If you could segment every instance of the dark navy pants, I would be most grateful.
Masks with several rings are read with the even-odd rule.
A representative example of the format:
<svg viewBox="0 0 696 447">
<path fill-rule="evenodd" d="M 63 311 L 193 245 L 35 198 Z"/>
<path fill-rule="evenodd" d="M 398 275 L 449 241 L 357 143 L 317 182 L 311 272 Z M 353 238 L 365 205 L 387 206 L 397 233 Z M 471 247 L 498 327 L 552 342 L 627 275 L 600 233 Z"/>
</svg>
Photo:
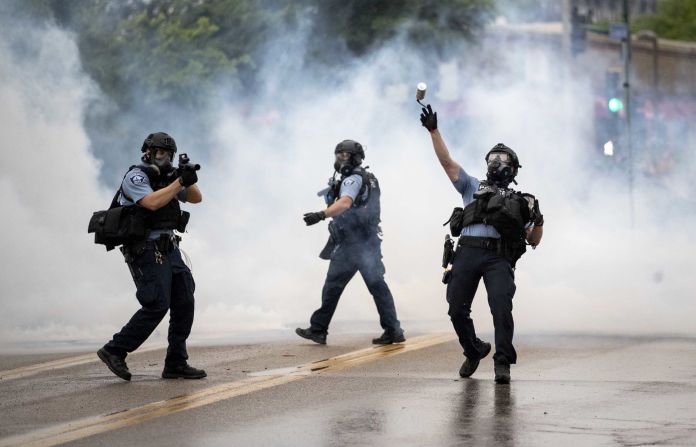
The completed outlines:
<svg viewBox="0 0 696 447">
<path fill-rule="evenodd" d="M 488 301 L 495 329 L 495 353 L 493 358 L 496 363 L 512 364 L 516 363 L 516 353 L 512 343 L 514 328 L 512 313 L 513 305 L 512 301 L 516 288 L 514 281 L 514 272 L 509 261 L 489 249 L 461 246 L 456 251 L 452 269 L 452 276 L 447 288 L 448 313 L 466 357 L 479 358 L 481 342 L 476 335 L 473 321 L 470 316 L 472 301 L 482 277 L 488 294 Z"/>
<path fill-rule="evenodd" d="M 144 252 L 136 257 L 128 264 L 137 289 L 136 296 L 142 307 L 135 313 L 127 324 L 104 347 L 111 353 L 123 356 L 137 349 L 151 334 L 169 310 L 170 318 L 168 336 L 168 349 L 165 364 L 170 366 L 185 363 L 188 358 L 186 346 L 186 342 L 191 330 L 194 314 L 194 298 L 195 284 L 190 270 L 184 263 L 178 248 L 163 254 L 161 264 L 156 262 L 154 247 L 149 246 Z"/>
<path fill-rule="evenodd" d="M 322 293 L 322 306 L 314 312 L 310 320 L 312 331 L 326 333 L 342 292 L 355 274 L 359 271 L 373 298 L 379 314 L 381 327 L 386 331 L 393 333 L 402 333 L 400 323 L 397 317 L 393 297 L 384 279 L 385 269 L 382 259 L 381 248 L 381 240 L 375 236 L 363 241 L 355 243 L 346 243 L 339 245 L 332 255 Z"/>
</svg>

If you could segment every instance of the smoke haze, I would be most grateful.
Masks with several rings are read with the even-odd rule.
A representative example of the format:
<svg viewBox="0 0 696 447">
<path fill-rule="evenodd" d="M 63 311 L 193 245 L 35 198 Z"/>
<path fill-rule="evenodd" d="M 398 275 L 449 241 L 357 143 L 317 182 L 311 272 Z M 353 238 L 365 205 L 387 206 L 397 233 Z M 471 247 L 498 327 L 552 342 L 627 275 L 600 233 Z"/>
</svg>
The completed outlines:
<svg viewBox="0 0 696 447">
<path fill-rule="evenodd" d="M 199 174 L 204 200 L 199 206 L 183 205 L 193 214 L 182 247 L 193 263 L 197 306 L 192 340 L 258 330 L 288 330 L 306 323 L 318 305 L 328 263 L 316 257 L 327 239 L 326 223 L 307 228 L 301 220 L 302 213 L 323 209 L 323 200 L 316 195 L 333 172 L 333 148 L 341 139 L 354 139 L 366 146 L 366 163 L 380 180 L 382 191 L 383 250 L 386 276 L 407 334 L 410 322 L 429 321 L 433 328 L 449 329 L 440 262 L 445 220 L 461 200 L 436 160 L 428 134 L 420 125 L 414 94 L 417 81 L 429 83 L 428 101 L 438 113 L 440 128 L 452 155 L 472 176 L 484 176 L 484 154 L 499 141 L 511 146 L 520 156 L 519 189 L 537 195 L 546 221 L 543 243 L 519 260 L 514 314 L 519 332 L 652 333 L 695 334 L 692 267 L 695 244 L 688 231 L 696 223 L 690 179 L 695 171 L 693 161 L 681 165 L 664 185 L 637 175 L 634 190 L 634 218 L 631 222 L 626 175 L 594 169 L 588 161 L 593 147 L 589 80 L 583 72 L 567 70 L 553 50 L 531 46 L 503 54 L 488 39 L 480 46 L 460 46 L 456 57 L 431 65 L 399 39 L 359 60 L 346 61 L 334 83 L 302 63 L 309 26 L 293 34 L 268 43 L 261 73 L 263 90 L 204 112 L 214 120 L 211 148 L 197 148 L 195 134 L 184 126 L 171 128 L 153 118 L 140 134 L 128 135 L 122 146 L 133 148 L 129 165 L 139 162 L 141 141 L 149 131 L 169 131 L 182 151 L 204 166 Z M 85 232 L 91 212 L 107 207 L 117 184 L 100 182 L 100 169 L 117 170 L 106 178 L 120 178 L 128 166 L 102 166 L 101 148 L 91 146 L 82 124 L 91 102 L 104 101 L 96 85 L 83 73 L 73 36 L 57 28 L 29 26 L 0 18 L 0 120 L 4 169 L 0 175 L 0 201 L 3 205 L 0 337 L 0 350 L 30 342 L 84 340 L 104 343 L 137 310 L 133 283 L 118 251 L 106 253 Z M 375 305 L 358 276 L 345 288 L 334 321 L 370 321 L 380 333 Z M 479 331 L 493 331 L 483 284 L 474 302 L 473 314 Z M 466 96 L 465 112 L 452 99 Z"/>
</svg>

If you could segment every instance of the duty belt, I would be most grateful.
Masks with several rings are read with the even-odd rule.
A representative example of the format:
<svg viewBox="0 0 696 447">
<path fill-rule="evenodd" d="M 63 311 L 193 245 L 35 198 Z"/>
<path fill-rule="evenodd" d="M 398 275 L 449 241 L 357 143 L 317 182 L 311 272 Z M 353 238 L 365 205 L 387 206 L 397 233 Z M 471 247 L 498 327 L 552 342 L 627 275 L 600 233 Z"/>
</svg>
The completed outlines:
<svg viewBox="0 0 696 447">
<path fill-rule="evenodd" d="M 458 246 L 464 246 L 469 247 L 482 248 L 490 250 L 497 250 L 499 246 L 500 239 L 496 238 L 478 237 L 468 236 L 461 236 L 458 242 Z"/>
<path fill-rule="evenodd" d="M 142 254 L 148 249 L 155 249 L 156 252 L 162 254 L 167 254 L 176 249 L 181 238 L 178 236 L 163 234 L 158 239 L 142 241 L 122 246 L 121 251 L 126 259 L 126 262 L 130 262 L 133 258 Z"/>
</svg>

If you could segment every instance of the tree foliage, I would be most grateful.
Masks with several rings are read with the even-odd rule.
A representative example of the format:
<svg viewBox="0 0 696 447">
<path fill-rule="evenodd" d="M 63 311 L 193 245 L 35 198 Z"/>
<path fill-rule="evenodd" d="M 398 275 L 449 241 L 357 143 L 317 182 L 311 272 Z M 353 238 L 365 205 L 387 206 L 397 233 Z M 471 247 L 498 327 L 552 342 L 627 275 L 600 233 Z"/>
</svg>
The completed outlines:
<svg viewBox="0 0 696 447">
<path fill-rule="evenodd" d="M 254 86 L 254 75 L 260 64 L 259 50 L 281 30 L 292 32 L 294 24 L 302 17 L 311 19 L 312 25 L 308 62 L 315 62 L 312 57 L 333 63 L 332 58 L 357 57 L 399 35 L 403 35 L 414 45 L 442 47 L 458 39 L 471 39 L 490 17 L 494 0 L 453 0 L 446 2 L 434 0 L 204 0 L 94 0 L 87 2 L 68 0 L 48 0 L 56 19 L 62 25 L 75 31 L 84 67 L 104 91 L 123 109 L 144 104 L 168 103 L 173 100 L 196 107 L 223 82 L 233 88 L 248 88 Z M 345 53 L 334 51 L 340 47 L 347 49 Z"/>
<path fill-rule="evenodd" d="M 633 31 L 646 30 L 653 30 L 659 37 L 664 38 L 677 40 L 696 41 L 696 1 L 692 0 L 664 0 L 658 4 L 658 9 L 657 14 L 653 15 L 638 17 L 634 19 L 631 27 Z"/>
<path fill-rule="evenodd" d="M 298 67 L 316 66 L 336 77 L 336 66 L 362 56 L 396 38 L 404 38 L 416 50 L 440 49 L 455 41 L 474 38 L 491 15 L 494 0 L 105 0 L 13 0 L 21 14 L 37 20 L 51 20 L 74 34 L 84 69 L 106 96 L 91 103 L 85 116 L 85 127 L 95 151 L 108 166 L 121 166 L 132 157 L 132 148 L 122 143 L 156 130 L 172 130 L 186 128 L 189 139 L 204 147 L 211 121 L 205 114 L 212 102 L 226 99 L 221 95 L 248 96 L 258 90 L 264 77 L 259 75 L 265 64 L 275 62 L 265 60 L 269 48 L 283 47 L 284 41 L 307 35 L 305 52 L 291 55 L 300 60 Z"/>
<path fill-rule="evenodd" d="M 493 10 L 493 0 L 451 0 L 446 2 L 435 0 L 325 0 L 317 2 L 316 33 L 326 39 L 340 39 L 352 54 L 359 56 L 384 43 L 398 36 L 403 36 L 416 47 L 440 49 L 456 40 L 472 39 L 491 17 Z"/>
<path fill-rule="evenodd" d="M 54 7 L 58 21 L 76 33 L 84 67 L 106 93 L 122 107 L 127 108 L 136 105 L 175 102 L 198 107 L 221 79 L 238 86 L 250 78 L 256 65 L 254 55 L 259 46 L 293 9 L 288 3 L 244 0 L 226 1 L 218 0 L 193 2 L 184 0 L 96 0 L 88 3 L 54 0 Z"/>
</svg>

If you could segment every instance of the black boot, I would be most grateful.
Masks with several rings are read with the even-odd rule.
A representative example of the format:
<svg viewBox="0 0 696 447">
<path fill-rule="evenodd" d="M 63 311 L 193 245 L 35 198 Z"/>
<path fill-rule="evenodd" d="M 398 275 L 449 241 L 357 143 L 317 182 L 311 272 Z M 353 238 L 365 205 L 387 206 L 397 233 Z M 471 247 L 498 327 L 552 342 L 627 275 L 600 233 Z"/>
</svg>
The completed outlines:
<svg viewBox="0 0 696 447">
<path fill-rule="evenodd" d="M 321 344 L 326 344 L 326 338 L 327 334 L 325 333 L 313 331 L 311 328 L 302 329 L 304 328 L 296 328 L 296 334 L 306 339 L 312 340 L 316 343 Z"/>
<path fill-rule="evenodd" d="M 127 365 L 124 358 L 110 353 L 103 348 L 102 348 L 97 351 L 98 357 L 102 360 L 113 373 L 124 380 L 129 381 L 131 380 L 131 374 L 128 369 Z"/>
<path fill-rule="evenodd" d="M 384 331 L 384 333 L 379 337 L 372 340 L 372 344 L 383 345 L 405 342 L 405 338 L 403 332 L 404 331 L 394 332 L 388 331 Z"/>
<path fill-rule="evenodd" d="M 511 380 L 510 371 L 510 364 L 497 363 L 494 365 L 495 377 L 495 382 L 499 384 L 509 384 Z"/>
<path fill-rule="evenodd" d="M 162 378 L 167 379 L 176 379 L 180 378 L 187 379 L 201 379 L 206 377 L 207 375 L 205 371 L 201 369 L 194 368 L 185 363 L 180 365 L 165 365 L 162 374 Z"/>
<path fill-rule="evenodd" d="M 459 371 L 459 375 L 463 378 L 467 378 L 471 376 L 475 372 L 479 365 L 481 359 L 485 358 L 489 354 L 491 350 L 491 344 L 486 342 L 481 342 L 480 348 L 480 353 L 479 357 L 474 359 L 467 357 L 461 367 Z"/>
</svg>

